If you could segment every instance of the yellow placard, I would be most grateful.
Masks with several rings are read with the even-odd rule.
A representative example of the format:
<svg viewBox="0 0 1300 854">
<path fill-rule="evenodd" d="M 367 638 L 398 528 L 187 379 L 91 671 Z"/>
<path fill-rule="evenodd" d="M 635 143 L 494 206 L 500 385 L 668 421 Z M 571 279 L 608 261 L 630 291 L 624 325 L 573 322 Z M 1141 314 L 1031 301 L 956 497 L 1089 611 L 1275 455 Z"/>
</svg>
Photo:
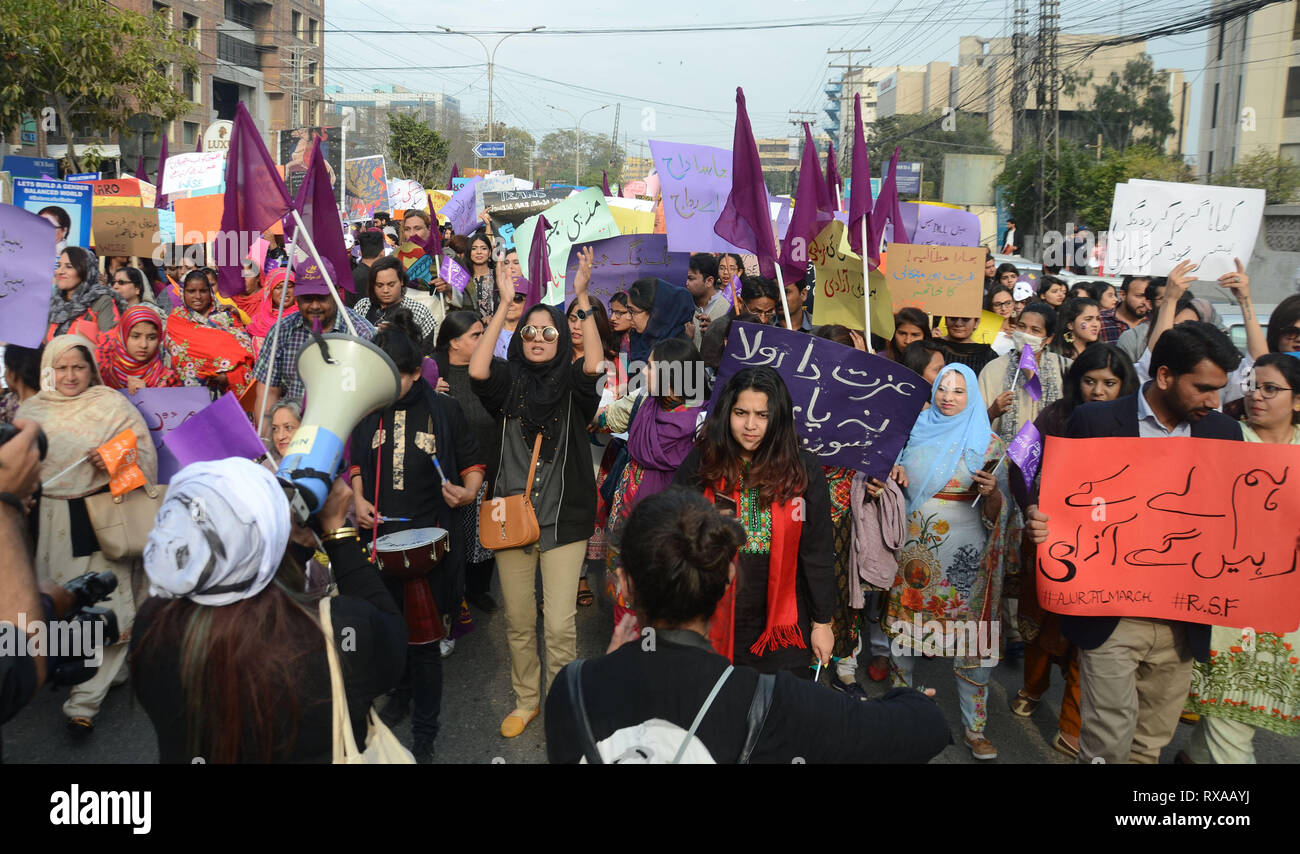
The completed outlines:
<svg viewBox="0 0 1300 854">
<path fill-rule="evenodd" d="M 970 340 L 976 343 L 992 345 L 1003 325 L 1004 318 L 993 312 L 985 310 L 981 313 L 978 325 Z M 939 337 L 947 336 L 946 320 L 939 323 L 936 333 Z"/>
<path fill-rule="evenodd" d="M 863 303 L 863 259 L 850 250 L 845 224 L 833 220 L 822 231 L 809 247 L 809 258 L 814 264 L 817 290 L 814 303 L 814 315 L 818 324 L 839 324 L 855 330 L 863 330 L 866 325 Z M 870 270 L 869 277 L 872 333 L 887 339 L 893 336 L 894 328 L 891 298 L 886 278 L 878 270 Z"/>
<path fill-rule="evenodd" d="M 654 233 L 655 219 L 655 211 L 642 211 L 610 204 L 609 208 L 616 225 L 621 235 Z"/>
</svg>

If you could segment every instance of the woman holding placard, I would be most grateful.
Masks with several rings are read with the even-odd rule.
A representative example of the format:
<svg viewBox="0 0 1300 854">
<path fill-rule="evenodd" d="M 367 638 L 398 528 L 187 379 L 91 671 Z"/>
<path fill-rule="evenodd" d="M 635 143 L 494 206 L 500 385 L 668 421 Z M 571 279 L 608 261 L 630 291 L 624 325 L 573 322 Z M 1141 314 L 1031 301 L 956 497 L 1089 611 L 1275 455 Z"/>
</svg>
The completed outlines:
<svg viewBox="0 0 1300 854">
<path fill-rule="evenodd" d="M 39 577 L 61 584 L 88 572 L 111 571 L 117 579 L 117 587 L 102 605 L 115 612 L 121 641 L 103 650 L 103 661 L 90 681 L 73 686 L 63 707 L 71 732 L 83 736 L 93 731 L 95 714 L 122 667 L 135 610 L 138 577 L 133 560 L 111 560 L 103 553 L 87 508 L 87 497 L 109 490 L 110 476 L 99 449 L 124 432 L 134 435 L 136 464 L 149 484 L 157 484 L 157 454 L 144 418 L 128 398 L 104 384 L 94 358 L 92 341 L 78 335 L 62 335 L 47 343 L 42 359 L 40 392 L 20 405 L 17 416 L 39 422 L 50 444 L 41 466 L 42 489 L 39 505 L 39 534 L 34 562 Z"/>
<path fill-rule="evenodd" d="M 241 322 L 231 311 L 216 305 L 212 284 L 202 270 L 192 270 L 184 276 L 182 287 L 182 306 L 173 310 L 167 320 L 165 345 L 174 367 L 185 386 L 206 386 L 219 393 L 230 391 L 241 398 L 252 384 L 253 341 Z"/>
<path fill-rule="evenodd" d="M 1006 446 L 992 430 L 974 372 L 964 365 L 952 364 L 941 370 L 932 390 L 931 407 L 920 414 L 899 460 L 909 482 L 904 489 L 908 519 L 907 540 L 898 554 L 898 572 L 891 590 L 885 629 L 892 639 L 894 685 L 914 687 L 915 660 L 923 653 L 953 658 L 965 743 L 977 760 L 996 759 L 997 750 L 985 735 L 987 686 L 1000 652 L 998 626 L 1008 519 L 1006 467 L 1000 464 Z M 936 635 L 931 628 L 937 624 L 944 630 Z"/>
<path fill-rule="evenodd" d="M 1186 710 L 1201 714 L 1185 752 L 1180 753 L 1175 761 L 1196 764 L 1254 764 L 1253 738 L 1257 727 L 1290 736 L 1300 735 L 1300 637 L 1300 630 L 1281 635 L 1217 626 L 1212 629 L 1210 659 L 1195 664 Z M 1246 384 L 1247 418 L 1241 430 L 1245 441 L 1300 445 L 1300 359 L 1284 353 L 1270 353 L 1259 357 Z"/>
<path fill-rule="evenodd" d="M 368 295 L 357 301 L 353 310 L 376 327 L 398 308 L 408 309 L 426 341 L 430 340 L 436 331 L 436 323 L 430 310 L 407 294 L 408 277 L 401 260 L 395 256 L 387 256 L 374 262 L 370 269 Z"/>
</svg>

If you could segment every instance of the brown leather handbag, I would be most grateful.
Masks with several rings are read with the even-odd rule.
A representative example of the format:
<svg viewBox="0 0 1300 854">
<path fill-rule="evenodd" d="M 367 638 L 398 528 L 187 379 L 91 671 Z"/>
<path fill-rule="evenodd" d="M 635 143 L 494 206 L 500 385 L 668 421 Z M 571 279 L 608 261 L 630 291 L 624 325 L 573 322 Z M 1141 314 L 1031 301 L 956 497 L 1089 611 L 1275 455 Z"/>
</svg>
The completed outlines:
<svg viewBox="0 0 1300 854">
<path fill-rule="evenodd" d="M 539 433 L 536 437 L 524 492 L 517 495 L 487 499 L 481 503 L 478 524 L 479 539 L 482 546 L 489 550 L 500 550 L 525 547 L 537 542 L 540 537 L 540 527 L 530 494 L 536 471 L 543 436 Z M 501 479 L 498 471 L 498 484 Z"/>
<path fill-rule="evenodd" d="M 110 560 L 119 561 L 141 557 L 159 509 L 166 495 L 167 486 L 148 483 L 121 496 L 113 496 L 109 491 L 85 497 L 86 509 L 103 555 Z"/>
</svg>

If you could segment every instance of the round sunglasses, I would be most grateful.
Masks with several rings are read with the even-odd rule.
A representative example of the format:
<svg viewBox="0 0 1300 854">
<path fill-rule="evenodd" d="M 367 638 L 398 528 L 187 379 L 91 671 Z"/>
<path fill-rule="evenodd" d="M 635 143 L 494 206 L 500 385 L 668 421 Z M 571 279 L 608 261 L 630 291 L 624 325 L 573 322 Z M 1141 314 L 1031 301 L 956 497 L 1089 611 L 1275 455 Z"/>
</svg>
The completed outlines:
<svg viewBox="0 0 1300 854">
<path fill-rule="evenodd" d="M 553 343 L 559 338 L 559 330 L 555 326 L 539 327 L 530 324 L 524 327 L 519 331 L 524 341 L 534 342 L 539 336 L 545 343 Z"/>
</svg>

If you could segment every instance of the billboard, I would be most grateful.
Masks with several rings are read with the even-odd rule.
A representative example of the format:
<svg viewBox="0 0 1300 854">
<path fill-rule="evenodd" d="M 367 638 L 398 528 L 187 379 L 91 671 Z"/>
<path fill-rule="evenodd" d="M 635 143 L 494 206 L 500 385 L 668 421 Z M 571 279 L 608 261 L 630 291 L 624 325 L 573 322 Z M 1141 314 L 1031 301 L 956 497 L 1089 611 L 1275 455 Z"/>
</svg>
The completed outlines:
<svg viewBox="0 0 1300 854">
<path fill-rule="evenodd" d="M 318 138 L 334 189 L 336 202 L 342 202 L 341 178 L 343 174 L 342 163 L 342 132 L 340 127 L 306 127 L 279 132 L 277 162 L 283 168 L 286 185 L 291 195 L 295 196 L 305 177 L 314 143 Z"/>
</svg>

